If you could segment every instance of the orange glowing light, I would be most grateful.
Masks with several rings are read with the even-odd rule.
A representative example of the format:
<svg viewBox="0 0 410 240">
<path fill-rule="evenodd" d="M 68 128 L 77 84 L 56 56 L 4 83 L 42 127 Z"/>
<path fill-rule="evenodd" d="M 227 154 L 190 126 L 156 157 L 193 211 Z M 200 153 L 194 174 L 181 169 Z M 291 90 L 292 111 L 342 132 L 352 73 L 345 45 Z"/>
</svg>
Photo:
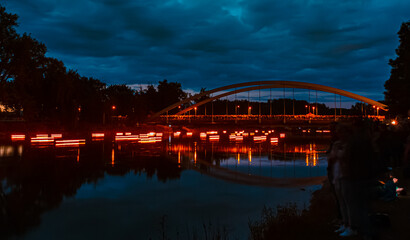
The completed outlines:
<svg viewBox="0 0 410 240">
<path fill-rule="evenodd" d="M 223 134 L 226 134 L 228 132 L 225 130 L 224 129 Z"/>
<path fill-rule="evenodd" d="M 179 137 L 181 134 L 181 132 L 177 131 L 179 132 L 175 132 L 173 133 L 174 137 Z"/>
<path fill-rule="evenodd" d="M 14 134 L 12 135 L 11 136 L 11 140 L 14 141 L 21 141 L 25 140 L 25 135 Z"/>
<path fill-rule="evenodd" d="M 188 137 L 192 137 L 193 133 L 191 132 L 187 132 L 186 135 Z"/>
<path fill-rule="evenodd" d="M 116 136 L 122 136 L 124 134 L 120 132 L 118 132 L 117 131 Z"/>
<path fill-rule="evenodd" d="M 396 120 L 392 120 L 391 123 L 393 125 L 397 125 L 397 121 Z"/>
<path fill-rule="evenodd" d="M 92 138 L 103 138 L 105 134 L 103 133 L 92 133 Z"/>
<path fill-rule="evenodd" d="M 39 138 L 48 138 L 48 134 L 36 134 L 36 137 Z"/>
<path fill-rule="evenodd" d="M 113 147 L 112 151 L 112 155 L 111 153 L 112 160 L 111 158 L 112 162 L 111 160 L 111 165 L 114 166 L 115 162 L 115 152 Z"/>
<path fill-rule="evenodd" d="M 330 130 L 323 130 L 323 133 L 330 133 Z"/>
<path fill-rule="evenodd" d="M 286 136 L 286 134 L 284 133 L 280 133 L 280 138 L 285 138 Z"/>
<path fill-rule="evenodd" d="M 76 147 L 80 145 L 84 145 L 85 143 L 85 139 L 72 139 L 68 140 L 56 140 L 55 142 L 55 146 L 58 147 Z"/>
<path fill-rule="evenodd" d="M 255 136 L 254 135 L 253 140 L 257 142 L 263 141 L 266 141 L 266 136 Z"/>
<path fill-rule="evenodd" d="M 210 141 L 219 141 L 220 137 L 219 135 L 210 135 L 209 138 Z"/>
<path fill-rule="evenodd" d="M 131 135 L 131 132 L 126 132 L 125 135 L 127 136 Z"/>
<path fill-rule="evenodd" d="M 37 135 L 37 137 L 31 138 L 31 143 L 45 144 L 54 142 L 54 138 L 46 136 L 46 137 L 43 135 Z"/>
<path fill-rule="evenodd" d="M 205 133 L 209 135 L 215 134 L 218 134 L 218 131 L 209 131 Z"/>
<path fill-rule="evenodd" d="M 115 110 L 116 108 L 116 106 L 114 104 L 112 107 L 112 110 Z"/>
<path fill-rule="evenodd" d="M 115 141 L 135 141 L 140 139 L 139 135 L 117 135 L 119 136 L 115 136 Z"/>
<path fill-rule="evenodd" d="M 160 142 L 162 141 L 162 137 L 144 137 L 146 138 L 141 138 L 139 142 L 140 143 L 155 143 Z"/>
<path fill-rule="evenodd" d="M 270 141 L 272 143 L 278 143 L 278 138 L 274 137 L 276 138 L 271 138 Z"/>
<path fill-rule="evenodd" d="M 58 138 L 62 138 L 62 134 L 51 134 L 51 137 L 55 139 Z"/>
</svg>

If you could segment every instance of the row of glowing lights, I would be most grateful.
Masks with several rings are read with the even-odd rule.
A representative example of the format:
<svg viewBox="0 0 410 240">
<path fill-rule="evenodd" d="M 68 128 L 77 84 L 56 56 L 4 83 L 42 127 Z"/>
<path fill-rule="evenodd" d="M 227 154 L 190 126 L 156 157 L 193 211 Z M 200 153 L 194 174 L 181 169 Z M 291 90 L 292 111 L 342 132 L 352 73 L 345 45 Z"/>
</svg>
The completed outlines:
<svg viewBox="0 0 410 240">
<path fill-rule="evenodd" d="M 55 143 L 56 146 L 64 146 L 81 145 L 85 144 L 85 139 L 57 140 L 62 138 L 62 134 L 37 134 L 36 137 L 33 137 L 29 140 L 34 144 L 50 144 Z M 146 134 L 133 134 L 130 132 L 117 132 L 115 136 L 115 141 L 136 141 L 140 143 L 154 143 L 162 141 L 163 133 L 154 132 L 150 132 Z M 244 137 L 252 136 L 255 142 L 263 142 L 267 141 L 267 136 L 275 131 L 273 130 L 265 131 L 261 131 L 261 135 L 254 135 L 259 133 L 259 130 L 255 130 L 254 132 L 236 131 L 234 133 L 230 133 L 229 138 L 232 141 L 243 141 Z M 220 141 L 220 136 L 217 131 L 208 131 L 206 132 L 200 132 L 200 139 L 203 140 L 209 139 L 209 141 Z M 22 134 L 14 134 L 10 136 L 12 141 L 25 141 L 26 136 Z M 104 133 L 92 133 L 92 141 L 100 141 L 104 139 L 105 135 Z M 277 137 L 273 137 L 269 139 L 271 143 L 278 143 L 279 138 L 286 138 L 286 133 L 280 133 L 278 139 Z M 183 134 L 179 131 L 173 133 L 174 139 L 179 137 Z M 317 133 L 330 133 L 330 130 L 316 130 Z M 186 137 L 193 137 L 193 132 L 186 132 Z M 225 130 L 221 132 L 226 135 L 227 131 Z M 303 130 L 303 132 L 310 132 L 310 130 Z"/>
<path fill-rule="evenodd" d="M 162 141 L 163 133 L 151 132 L 150 132 L 146 134 L 133 134 L 130 132 L 127 132 L 123 133 L 116 133 L 115 140 L 116 142 L 121 141 L 135 141 L 141 143 L 153 143 L 160 142 Z"/>
<path fill-rule="evenodd" d="M 240 142 L 244 140 L 244 137 L 252 136 L 254 141 L 257 142 L 263 142 L 267 141 L 267 136 L 272 133 L 274 132 L 274 130 L 264 131 L 260 132 L 264 135 L 254 135 L 259 133 L 259 130 L 255 130 L 254 132 L 236 131 L 232 133 L 230 133 L 229 138 L 230 141 L 233 141 Z M 206 132 L 201 132 L 200 135 L 200 139 L 203 140 L 209 139 L 209 141 L 219 141 L 220 137 L 220 135 L 218 135 L 218 131 L 210 131 Z M 269 139 L 271 143 L 278 143 L 279 138 L 275 137 L 273 137 Z M 280 138 L 284 138 L 286 137 L 286 133 L 280 133 Z M 223 134 L 226 134 L 226 131 L 223 131 Z M 174 136 L 175 138 L 175 133 Z"/>
<path fill-rule="evenodd" d="M 56 147 L 75 146 L 85 145 L 85 139 L 62 139 L 62 134 L 38 134 L 34 137 L 30 138 L 30 142 L 33 144 L 46 145 L 50 145 L 55 144 Z M 11 140 L 14 141 L 25 141 L 26 137 L 25 135 L 21 134 L 13 134 L 15 135 L 11 135 Z"/>
<path fill-rule="evenodd" d="M 31 144 L 44 145 L 51 145 L 55 144 L 56 147 L 63 147 L 67 146 L 67 147 L 84 145 L 86 141 L 83 139 L 62 139 L 62 134 L 36 134 L 36 136 L 30 138 Z M 145 134 L 134 135 L 129 132 L 123 133 L 116 133 L 115 137 L 115 141 L 137 141 L 141 143 L 150 143 L 161 142 L 162 140 L 163 133 L 158 133 L 152 132 Z M 18 141 L 26 141 L 26 135 L 22 134 L 12 134 L 11 139 L 13 142 Z M 92 141 L 100 141 L 104 140 L 105 134 L 103 133 L 92 133 Z"/>
</svg>

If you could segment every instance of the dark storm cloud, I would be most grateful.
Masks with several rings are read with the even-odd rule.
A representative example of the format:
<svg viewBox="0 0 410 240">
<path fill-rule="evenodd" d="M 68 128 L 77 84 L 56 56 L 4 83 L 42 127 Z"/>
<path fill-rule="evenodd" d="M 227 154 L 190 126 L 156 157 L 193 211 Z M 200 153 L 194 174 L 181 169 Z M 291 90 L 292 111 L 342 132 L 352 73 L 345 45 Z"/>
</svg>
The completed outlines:
<svg viewBox="0 0 410 240">
<path fill-rule="evenodd" d="M 70 68 L 77 69 L 81 75 L 96 77 L 108 83 L 142 84 L 155 83 L 163 79 L 181 82 L 183 87 L 198 90 L 202 87 L 210 88 L 238 82 L 271 79 L 296 80 L 328 85 L 379 99 L 383 98 L 383 85 L 389 74 L 388 58 L 395 58 L 395 49 L 398 45 L 397 32 L 402 22 L 409 20 L 410 4 L 406 1 L 335 1 L 302 0 L 284 1 L 260 0 L 229 0 L 217 1 L 201 0 L 147 1 L 125 0 L 62 0 L 58 1 L 42 0 L 9 0 L 5 4 L 9 12 L 17 13 L 20 17 L 20 32 L 29 32 L 48 47 L 49 55 L 63 60 Z"/>
</svg>

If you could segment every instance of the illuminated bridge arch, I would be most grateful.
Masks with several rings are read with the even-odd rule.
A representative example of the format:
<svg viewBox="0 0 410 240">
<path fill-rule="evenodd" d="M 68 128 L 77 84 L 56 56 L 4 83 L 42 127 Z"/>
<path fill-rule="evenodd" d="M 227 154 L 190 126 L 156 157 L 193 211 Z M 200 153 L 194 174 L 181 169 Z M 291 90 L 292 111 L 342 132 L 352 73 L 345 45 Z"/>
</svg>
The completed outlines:
<svg viewBox="0 0 410 240">
<path fill-rule="evenodd" d="M 195 108 L 215 100 L 238 93 L 261 89 L 278 88 L 292 88 L 305 89 L 316 90 L 336 94 L 357 100 L 380 108 L 386 111 L 388 110 L 388 106 L 386 105 L 368 98 L 360 95 L 343 90 L 331 87 L 318 84 L 302 82 L 292 81 L 262 81 L 248 82 L 229 85 L 217 88 L 201 93 L 195 95 L 177 103 L 173 104 L 166 108 L 158 112 L 151 117 L 151 120 L 159 116 L 164 113 L 176 108 L 181 105 L 185 104 L 198 99 L 204 96 L 213 94 L 214 93 L 234 89 L 236 90 L 226 92 L 204 100 L 188 107 L 183 110 L 179 111 L 176 115 L 180 115 L 185 113 Z"/>
</svg>

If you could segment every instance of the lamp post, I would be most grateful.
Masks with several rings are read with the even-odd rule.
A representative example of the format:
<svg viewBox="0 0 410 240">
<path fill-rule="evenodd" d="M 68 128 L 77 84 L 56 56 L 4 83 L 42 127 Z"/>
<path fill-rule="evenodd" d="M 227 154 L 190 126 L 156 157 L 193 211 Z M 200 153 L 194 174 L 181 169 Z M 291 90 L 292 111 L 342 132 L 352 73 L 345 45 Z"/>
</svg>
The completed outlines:
<svg viewBox="0 0 410 240">
<path fill-rule="evenodd" d="M 314 116 L 315 114 L 315 106 L 312 107 L 313 111 Z"/>
<path fill-rule="evenodd" d="M 252 107 L 250 105 L 248 108 L 248 115 L 252 115 L 251 114 Z"/>
<path fill-rule="evenodd" d="M 308 106 L 309 105 L 305 105 L 306 114 L 307 114 Z"/>
<path fill-rule="evenodd" d="M 240 107 L 238 104 L 235 108 L 235 123 L 237 123 L 238 107 L 239 109 Z"/>
</svg>

